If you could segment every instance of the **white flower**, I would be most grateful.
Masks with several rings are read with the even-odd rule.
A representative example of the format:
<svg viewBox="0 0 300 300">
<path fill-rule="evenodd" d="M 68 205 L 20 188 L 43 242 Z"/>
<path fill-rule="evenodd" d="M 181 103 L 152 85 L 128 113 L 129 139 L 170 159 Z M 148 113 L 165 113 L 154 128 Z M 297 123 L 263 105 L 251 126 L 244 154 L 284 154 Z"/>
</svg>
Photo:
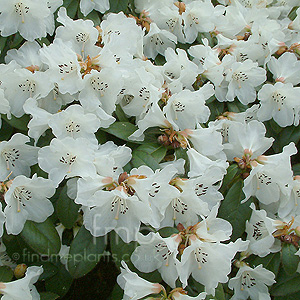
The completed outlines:
<svg viewBox="0 0 300 300">
<path fill-rule="evenodd" d="M 9 101 L 11 109 L 12 114 L 16 116 L 16 117 L 20 117 L 24 114 L 23 105 L 27 99 L 31 98 L 35 98 L 44 97 L 53 89 L 53 84 L 48 78 L 46 73 L 44 72 L 37 71 L 33 73 L 27 69 L 16 69 L 12 72 L 7 73 L 2 85 L 5 91 L 5 98 Z"/>
<path fill-rule="evenodd" d="M 197 0 L 199 1 L 194 1 L 186 4 L 185 10 L 182 14 L 182 18 L 184 23 L 184 29 L 185 39 L 187 43 L 193 43 L 196 39 L 198 35 L 198 32 L 211 32 L 214 28 L 214 24 L 212 19 L 214 18 L 214 7 L 210 0 Z"/>
<path fill-rule="evenodd" d="M 227 244 L 203 242 L 194 236 L 189 237 L 190 245 L 184 249 L 181 259 L 181 262 L 179 270 L 180 274 L 180 279 L 184 286 L 184 288 L 191 273 L 193 278 L 205 286 L 205 291 L 209 294 L 214 295 L 214 291 L 219 282 L 224 283 L 228 281 L 228 275 L 231 270 L 231 261 L 239 250 L 240 251 L 246 250 L 248 243 L 238 239 L 236 242 Z"/>
<path fill-rule="evenodd" d="M 213 84 L 206 84 L 198 90 L 193 92 L 187 89 L 183 90 L 178 93 L 174 93 L 168 100 L 167 104 L 163 110 L 169 122 L 173 125 L 175 130 L 183 130 L 187 128 L 194 129 L 200 123 L 204 123 L 208 120 L 210 113 L 209 108 L 205 105 L 205 101 L 214 94 Z"/>
<path fill-rule="evenodd" d="M 50 67 L 45 73 L 49 76 L 50 81 L 57 83 L 57 85 L 61 93 L 68 93 L 73 94 L 77 92 L 82 89 L 83 84 L 80 72 L 80 67 L 77 58 L 76 53 L 72 50 L 70 42 L 65 42 L 57 38 L 51 45 L 47 46 L 44 45 L 40 52 L 41 60 Z"/>
<path fill-rule="evenodd" d="M 271 252 L 275 252 L 280 251 L 281 247 L 280 242 L 278 244 L 272 234 L 277 228 L 276 227 L 275 221 L 270 218 L 266 216 L 266 211 L 262 210 L 256 210 L 255 206 L 252 202 L 250 206 L 252 209 L 252 214 L 250 220 L 246 222 L 246 228 L 247 238 L 250 242 L 247 252 L 249 251 L 254 254 L 263 257 L 267 255 Z"/>
<path fill-rule="evenodd" d="M 194 181 L 187 179 L 175 178 L 172 180 L 172 184 L 176 188 L 172 194 L 171 200 L 165 212 L 165 216 L 160 225 L 161 227 L 174 226 L 174 224 L 178 225 L 180 223 L 184 225 L 184 227 L 192 226 L 194 224 L 198 222 L 198 215 L 207 215 L 209 212 L 208 208 L 208 204 L 198 197 L 196 195 L 193 189 L 194 185 Z"/>
<path fill-rule="evenodd" d="M 26 136 L 20 133 L 15 133 L 9 141 L 4 141 L 0 142 L 0 181 L 5 180 L 12 170 L 12 176 L 14 177 L 21 174 L 26 176 L 30 176 L 30 166 L 31 166 L 37 163 L 37 153 L 39 148 L 25 144 L 31 140 Z"/>
<path fill-rule="evenodd" d="M 124 242 L 128 243 L 131 241 L 136 240 L 141 222 L 147 223 L 150 216 L 150 207 L 138 199 L 136 195 L 129 195 L 121 185 L 111 191 L 97 190 L 89 201 L 89 208 L 84 211 L 84 226 L 90 231 L 93 236 L 103 236 L 114 229 Z"/>
<path fill-rule="evenodd" d="M 242 263 L 240 269 L 235 277 L 230 279 L 228 285 L 230 289 L 234 289 L 234 294 L 231 300 L 246 300 L 249 296 L 253 300 L 262 299 L 266 300 L 271 299 L 269 294 L 267 285 L 269 286 L 275 283 L 275 275 L 270 271 L 264 268 L 260 265 L 254 268 L 254 269 L 248 266 L 244 263 Z"/>
<path fill-rule="evenodd" d="M 162 55 L 164 55 L 165 50 L 169 47 L 170 47 L 175 50 L 175 45 L 177 41 L 177 37 L 175 35 L 168 31 L 163 29 L 163 30 L 159 29 L 155 23 L 151 23 L 150 26 L 150 30 L 144 38 L 143 40 L 144 48 L 144 55 L 150 58 L 155 59 L 158 53 Z"/>
<path fill-rule="evenodd" d="M 131 256 L 131 260 L 137 269 L 143 272 L 147 273 L 152 272 L 157 269 L 160 273 L 164 281 L 173 288 L 175 288 L 175 281 L 177 280 L 178 276 L 176 265 L 179 262 L 176 258 L 178 251 L 177 249 L 181 240 L 181 236 L 177 235 L 167 238 L 162 238 L 158 233 L 154 233 L 150 232 L 147 236 L 143 236 L 142 234 L 138 235 L 138 241 L 140 245 L 134 251 Z"/>
<path fill-rule="evenodd" d="M 37 100 L 33 99 L 34 98 L 30 98 L 24 103 L 23 108 L 25 112 L 25 113 L 30 114 L 32 117 L 27 126 L 29 130 L 28 131 L 28 136 L 32 137 L 35 141 L 35 147 L 40 137 L 49 127 L 48 123 L 51 118 L 52 118 L 52 114 L 43 109 L 39 107 L 38 106 Z"/>
<path fill-rule="evenodd" d="M 54 209 L 52 204 L 48 198 L 52 197 L 55 192 L 55 188 L 53 182 L 50 180 L 39 177 L 35 174 L 31 179 L 21 175 L 17 176 L 13 181 L 10 187 L 4 196 L 5 201 L 7 205 L 4 210 L 6 217 L 6 227 L 8 234 L 18 235 L 22 230 L 26 220 L 31 220 L 39 223 L 44 221 L 53 213 Z"/>
<path fill-rule="evenodd" d="M 187 53 L 183 49 L 177 48 L 175 52 L 172 48 L 168 48 L 165 52 L 165 56 L 166 62 L 163 66 L 163 73 L 165 77 L 168 84 L 169 89 L 173 92 L 178 92 L 185 88 L 190 88 L 192 91 L 192 86 L 198 74 L 198 68 L 196 64 L 189 60 Z"/>
<path fill-rule="evenodd" d="M 195 227 L 197 236 L 203 241 L 212 242 L 219 242 L 229 240 L 232 233 L 232 225 L 227 221 L 223 219 L 219 218 L 217 218 L 217 216 L 219 205 L 214 206 L 208 216 L 196 225 L 193 227 Z"/>
<path fill-rule="evenodd" d="M 209 45 L 207 39 L 202 39 L 203 45 L 198 45 L 192 46 L 188 49 L 188 53 L 196 58 L 192 61 L 197 64 L 199 69 L 199 73 L 204 77 L 209 79 L 213 83 L 216 85 L 220 85 L 223 79 L 223 69 L 224 69 L 218 56 L 219 54 L 218 49 L 212 49 Z"/>
<path fill-rule="evenodd" d="M 300 63 L 297 58 L 294 54 L 289 52 L 286 52 L 283 54 L 277 59 L 275 57 L 271 57 L 271 59 L 267 65 L 272 74 L 275 81 L 279 81 L 283 83 L 292 83 L 293 85 L 297 85 L 300 81 L 300 75 L 299 71 Z"/>
<path fill-rule="evenodd" d="M 16 61 L 19 65 L 25 68 L 31 66 L 35 66 L 39 67 L 40 71 L 42 68 L 42 63 L 39 56 L 39 51 L 41 47 L 36 41 L 31 42 L 27 41 L 18 49 L 12 49 L 7 51 L 7 55 L 5 57 L 5 61 L 8 65 L 8 63 L 13 60 Z"/>
<path fill-rule="evenodd" d="M 64 110 L 52 116 L 48 123 L 53 133 L 57 138 L 61 139 L 69 136 L 75 139 L 80 137 L 85 138 L 91 141 L 95 140 L 96 144 L 97 142 L 94 133 L 99 129 L 100 125 L 100 121 L 95 114 L 87 113 L 87 115 L 81 105 L 73 104 L 75 105 L 71 105 Z"/>
<path fill-rule="evenodd" d="M 0 28 L 2 36 L 8 36 L 13 34 L 19 31 L 22 37 L 23 37 L 27 40 L 32 41 L 37 38 L 45 37 L 48 31 L 47 25 L 45 21 L 51 13 L 50 9 L 47 6 L 47 1 L 43 0 L 10 0 L 12 1 L 0 0 Z"/>
<path fill-rule="evenodd" d="M 212 167 L 216 167 L 220 169 L 221 173 L 226 174 L 226 170 L 228 166 L 228 164 L 225 159 L 218 159 L 214 161 L 207 157 L 207 156 L 203 155 L 192 148 L 191 148 L 187 150 L 187 154 L 189 159 L 190 165 L 190 171 L 188 172 L 188 176 L 191 177 L 195 177 L 203 175 L 207 170 L 207 169 Z"/>
<path fill-rule="evenodd" d="M 268 156 L 260 156 L 258 160 L 261 163 L 257 164 L 256 162 L 252 163 L 252 169 L 249 176 L 245 179 L 244 184 L 243 191 L 245 195 L 245 199 L 241 202 L 245 202 L 251 196 L 256 196 L 260 202 L 267 205 L 271 203 L 279 201 L 281 197 L 289 196 L 291 191 L 291 183 L 293 180 L 290 160 L 290 156 L 297 153 L 297 150 L 293 142 L 284 147 L 282 153 Z"/>
<path fill-rule="evenodd" d="M 33 284 L 36 283 L 39 277 L 43 272 L 43 267 L 32 266 L 27 268 L 26 272 L 25 277 L 8 283 L 0 282 L 0 293 L 3 294 L 1 299 L 6 300 L 39 300 L 40 296 L 37 291 Z"/>
<path fill-rule="evenodd" d="M 216 96 L 219 101 L 233 101 L 236 95 L 239 101 L 245 105 L 255 101 L 256 97 L 256 93 L 255 88 L 261 84 L 266 80 L 266 70 L 258 66 L 258 64 L 249 59 L 248 59 L 243 62 L 232 62 L 232 63 L 225 72 L 226 75 L 224 83 L 222 83 L 226 85 L 220 87 L 216 85 Z M 232 59 L 228 54 L 222 61 L 223 64 L 229 64 Z"/>
<path fill-rule="evenodd" d="M 128 147 L 124 145 L 120 146 L 115 145 L 112 141 L 109 141 L 104 144 L 100 145 L 95 152 L 95 158 L 94 163 L 97 169 L 97 173 L 103 176 L 109 176 L 115 178 L 120 175 L 123 171 L 123 167 L 131 160 L 132 156 L 131 154 L 132 150 Z"/>
<path fill-rule="evenodd" d="M 60 38 L 64 41 L 70 41 L 72 45 L 72 50 L 79 54 L 84 58 L 88 55 L 85 54 L 96 54 L 97 50 L 95 44 L 97 41 L 99 32 L 94 26 L 93 22 L 90 20 L 83 20 L 81 19 L 73 21 L 72 19 L 68 17 L 65 7 L 61 7 L 58 12 L 58 16 L 57 21 L 63 24 L 65 26 L 59 26 L 56 31 L 56 38 Z"/>
<path fill-rule="evenodd" d="M 146 296 L 150 294 L 157 294 L 161 292 L 162 288 L 161 284 L 156 283 L 152 283 L 140 277 L 135 273 L 131 271 L 130 270 L 124 261 L 121 262 L 123 268 L 121 268 L 121 274 L 117 277 L 117 281 L 118 283 L 124 291 L 124 295 L 123 300 L 135 300 L 142 299 Z"/>
<path fill-rule="evenodd" d="M 299 118 L 295 113 L 299 111 L 300 107 L 299 99 L 300 95 L 300 87 L 293 87 L 292 83 L 288 83 L 284 84 L 281 82 L 276 82 L 275 85 L 267 84 L 262 87 L 258 94 L 258 98 L 260 101 L 261 105 L 257 113 L 259 120 L 264 121 L 268 120 L 272 118 L 282 127 L 293 125 L 293 124 L 297 126 L 299 122 Z"/>
<path fill-rule="evenodd" d="M 38 161 L 40 168 L 49 174 L 49 178 L 57 185 L 65 178 L 68 178 L 76 176 L 85 176 L 96 177 L 96 168 L 93 162 L 95 155 L 95 150 L 97 146 L 84 138 L 77 138 L 76 140 L 70 137 L 67 137 L 61 140 L 56 138 L 52 139 L 49 146 L 46 146 L 40 149 L 38 155 Z"/>
<path fill-rule="evenodd" d="M 11 117 L 10 110 L 10 106 L 8 101 L 4 96 L 4 92 L 0 87 L 0 114 L 6 114 L 9 119 Z M 2 124 L 1 118 L 0 116 L 0 129 Z"/>
<path fill-rule="evenodd" d="M 87 15 L 94 9 L 102 13 L 107 12 L 105 11 L 109 10 L 110 6 L 109 0 L 81 0 L 80 3 L 80 9 L 81 11 L 84 15 L 85 16 Z"/>
<path fill-rule="evenodd" d="M 266 131 L 264 124 L 258 121 L 254 120 L 247 123 L 232 122 L 228 130 L 228 143 L 224 143 L 224 152 L 226 153 L 228 161 L 232 161 L 236 157 L 242 158 L 246 153 L 250 155 L 251 159 L 255 159 L 259 156 L 265 153 L 272 145 L 274 138 L 269 138 L 265 137 Z"/>
<path fill-rule="evenodd" d="M 84 76 L 84 88 L 80 91 L 79 96 L 79 100 L 82 105 L 86 110 L 91 111 L 97 114 L 100 119 L 104 112 L 107 114 L 110 115 L 114 112 L 118 94 L 121 90 L 124 82 L 122 78 L 121 72 L 114 68 L 103 68 L 99 72 L 95 70 L 91 70 L 91 73 Z M 104 111 L 98 111 L 100 109 Z"/>
</svg>

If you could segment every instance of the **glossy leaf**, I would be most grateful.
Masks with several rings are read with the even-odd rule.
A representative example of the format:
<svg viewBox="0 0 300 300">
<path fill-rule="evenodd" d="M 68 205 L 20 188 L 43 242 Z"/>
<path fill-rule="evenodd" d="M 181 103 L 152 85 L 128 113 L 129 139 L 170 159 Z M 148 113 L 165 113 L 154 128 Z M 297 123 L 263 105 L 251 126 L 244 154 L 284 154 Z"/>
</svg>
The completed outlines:
<svg viewBox="0 0 300 300">
<path fill-rule="evenodd" d="M 274 273 L 276 276 L 278 272 L 280 265 L 280 252 L 276 252 L 278 253 L 271 253 L 264 257 L 259 257 L 254 255 L 250 256 L 247 260 L 253 268 L 261 264 L 267 269 Z"/>
<path fill-rule="evenodd" d="M 44 292 L 40 293 L 40 300 L 55 300 L 59 298 L 60 296 L 54 293 L 50 292 Z"/>
<path fill-rule="evenodd" d="M 93 237 L 89 231 L 82 226 L 72 242 L 70 248 L 68 260 L 68 267 L 69 271 L 73 278 L 79 278 L 85 275 L 93 269 L 97 264 L 100 260 L 106 247 L 105 237 Z"/>
<path fill-rule="evenodd" d="M 126 12 L 129 1 L 130 0 L 112 0 L 108 1 L 110 2 L 110 7 L 109 12 L 112 12 L 117 13 L 121 11 Z"/>
<path fill-rule="evenodd" d="M 51 292 L 57 294 L 62 297 L 67 293 L 70 288 L 72 284 L 73 280 L 69 272 L 68 272 L 63 264 L 59 262 L 56 263 L 58 270 L 58 271 L 56 275 L 46 280 L 45 281 L 46 292 Z"/>
<path fill-rule="evenodd" d="M 72 228 L 78 217 L 80 206 L 81 205 L 76 204 L 73 199 L 69 198 L 67 194 L 67 187 L 66 184 L 62 190 L 56 203 L 56 207 L 57 215 L 64 226 L 69 229 Z"/>
<path fill-rule="evenodd" d="M 153 171 L 160 168 L 159 164 L 153 156 L 146 152 L 138 149 L 135 149 L 132 153 L 132 158 L 131 162 L 133 166 L 134 167 L 138 168 L 139 166 L 146 165 L 150 167 Z"/>
<path fill-rule="evenodd" d="M 282 245 L 281 256 L 282 266 L 287 274 L 292 275 L 296 272 L 299 262 L 299 256 L 294 254 L 298 251 L 294 245 L 285 243 Z"/>
<path fill-rule="evenodd" d="M 233 184 L 227 193 L 224 200 L 221 203 L 219 210 L 218 217 L 222 218 L 230 222 L 233 228 L 233 232 L 231 237 L 233 241 L 234 241 L 244 233 L 245 229 L 245 222 L 250 219 L 251 214 L 252 210 L 249 206 L 252 201 L 251 197 L 246 203 L 241 204 L 241 202 L 244 198 L 244 194 L 242 190 L 243 186 L 243 180 L 239 180 Z"/>
<path fill-rule="evenodd" d="M 31 221 L 26 221 L 24 228 L 20 235 L 25 242 L 35 251 L 41 255 L 46 257 L 52 254 L 56 254 L 59 252 L 61 245 L 59 236 L 52 222 L 48 219 L 42 223 L 38 223 Z"/>
<path fill-rule="evenodd" d="M 272 287 L 270 293 L 274 296 L 285 296 L 291 294 L 293 294 L 300 291 L 300 274 L 297 273 L 291 276 L 285 273 L 283 269 L 281 269 L 279 274 L 277 278 L 276 277 L 276 282 Z"/>
<path fill-rule="evenodd" d="M 117 122 L 119 121 L 115 122 L 108 128 L 102 128 L 102 130 L 119 138 L 123 140 L 124 140 L 136 143 L 143 143 L 129 140 L 128 138 L 131 134 L 137 130 L 137 127 L 129 122 Z"/>
</svg>

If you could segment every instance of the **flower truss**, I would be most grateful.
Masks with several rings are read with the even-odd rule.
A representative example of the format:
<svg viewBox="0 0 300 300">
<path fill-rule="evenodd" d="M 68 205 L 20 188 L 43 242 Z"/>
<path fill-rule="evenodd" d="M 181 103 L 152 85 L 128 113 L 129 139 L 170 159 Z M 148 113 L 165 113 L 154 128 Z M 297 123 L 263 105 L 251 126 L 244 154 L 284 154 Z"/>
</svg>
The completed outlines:
<svg viewBox="0 0 300 300">
<path fill-rule="evenodd" d="M 298 154 L 300 137 L 300 11 L 298 0 L 111 0 L 0 0 L 0 292 L 3 300 L 33 299 L 87 299 L 137 300 L 142 299 L 181 300 L 227 299 L 238 300 L 300 299 L 300 159 Z M 81 281 L 89 287 L 77 290 L 73 280 L 83 277 Z"/>
</svg>

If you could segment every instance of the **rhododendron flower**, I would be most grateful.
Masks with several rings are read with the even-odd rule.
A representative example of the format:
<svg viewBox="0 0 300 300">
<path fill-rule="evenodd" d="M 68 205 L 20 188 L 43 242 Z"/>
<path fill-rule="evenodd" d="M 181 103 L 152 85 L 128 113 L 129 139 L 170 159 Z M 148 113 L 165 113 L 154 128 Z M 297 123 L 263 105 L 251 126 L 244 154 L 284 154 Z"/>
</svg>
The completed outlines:
<svg viewBox="0 0 300 300">
<path fill-rule="evenodd" d="M 39 223 L 45 221 L 54 211 L 53 205 L 48 199 L 55 193 L 55 188 L 53 182 L 50 180 L 39 177 L 35 174 L 31 179 L 21 175 L 17 176 L 13 181 L 7 192 L 5 193 L 4 198 L 7 205 L 4 210 L 6 218 L 6 225 L 7 233 L 17 235 L 22 231 L 26 220 L 31 220 Z"/>
<path fill-rule="evenodd" d="M 26 272 L 25 277 L 8 283 L 4 282 L 0 282 L 0 293 L 3 294 L 2 299 L 5 300 L 39 300 L 40 296 L 37 291 L 33 284 L 36 283 L 39 277 L 43 272 L 43 267 L 32 266 L 27 268 Z"/>
</svg>

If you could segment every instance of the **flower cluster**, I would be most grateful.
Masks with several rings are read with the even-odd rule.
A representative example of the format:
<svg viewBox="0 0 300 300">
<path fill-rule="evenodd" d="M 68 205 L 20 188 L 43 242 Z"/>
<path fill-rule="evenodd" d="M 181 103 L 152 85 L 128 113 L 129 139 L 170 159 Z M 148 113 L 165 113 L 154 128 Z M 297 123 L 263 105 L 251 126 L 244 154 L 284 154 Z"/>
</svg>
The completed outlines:
<svg viewBox="0 0 300 300">
<path fill-rule="evenodd" d="M 284 252 L 287 246 L 298 266 L 300 231 L 300 178 L 292 171 L 291 157 L 297 153 L 300 113 L 300 39 L 300 9 L 296 10 L 297 1 L 246 0 L 189 0 L 177 2 L 172 0 L 135 0 L 128 15 L 123 12 L 105 14 L 97 27 L 87 16 L 94 10 L 104 13 L 109 9 L 109 0 L 80 0 L 79 12 L 88 18 L 72 20 L 61 0 L 42 1 L 28 0 L 0 1 L 0 33 L 3 38 L 18 32 L 26 41 L 17 49 L 7 50 L 4 64 L 0 64 L 0 114 L 0 125 L 15 127 L 7 139 L 0 142 L 0 195 L 3 206 L 0 212 L 0 233 L 5 242 L 6 236 L 20 235 L 30 246 L 26 224 L 45 224 L 48 219 L 60 244 L 54 249 L 62 258 L 65 253 L 74 253 L 76 243 L 83 233 L 96 239 L 117 234 L 125 244 L 139 243 L 129 254 L 134 267 L 142 273 L 157 272 L 162 279 L 160 283 L 151 283 L 130 270 L 124 261 L 117 281 L 124 291 L 124 299 L 205 299 L 206 295 L 215 295 L 217 288 L 225 284 L 232 299 L 271 299 L 268 287 L 274 284 L 278 270 L 270 269 L 267 263 L 253 264 L 253 257 L 261 259 L 281 251 L 283 269 L 290 275 L 294 274 L 285 263 Z M 9 283 L 0 283 L 0 292 L 8 299 L 15 299 L 20 294 L 12 295 L 14 284 L 24 290 L 24 299 L 39 299 L 34 285 L 43 268 L 28 267 L 25 278 Z M 64 243 L 63 231 L 79 227 L 83 230 Z M 66 259 L 66 271 L 76 278 L 78 274 L 72 270 L 71 260 Z M 55 32 L 53 41 L 42 44 L 41 39 Z M 25 120 L 28 131 L 15 125 L 16 120 Z M 295 137 L 283 138 L 287 130 L 296 131 Z M 59 207 L 71 207 L 66 218 Z M 167 228 L 173 231 L 165 236 L 160 232 Z M 54 15 L 56 11 L 58 26 L 55 30 Z M 236 198 L 235 207 L 231 205 L 231 197 Z M 31 248 L 41 254 L 37 245 Z M 275 136 L 281 131 L 282 138 Z"/>
</svg>

